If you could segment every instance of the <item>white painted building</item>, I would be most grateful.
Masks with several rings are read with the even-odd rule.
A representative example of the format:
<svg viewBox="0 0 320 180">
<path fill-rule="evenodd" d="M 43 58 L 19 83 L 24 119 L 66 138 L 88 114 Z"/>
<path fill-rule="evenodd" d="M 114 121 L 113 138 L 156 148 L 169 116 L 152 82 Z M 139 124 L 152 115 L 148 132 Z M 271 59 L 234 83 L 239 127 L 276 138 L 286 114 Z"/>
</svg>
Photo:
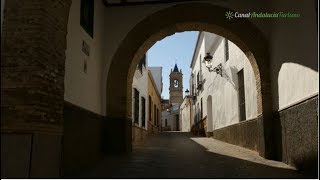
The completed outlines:
<svg viewBox="0 0 320 180">
<path fill-rule="evenodd" d="M 165 131 L 179 131 L 181 130 L 180 123 L 179 115 L 180 111 L 180 104 L 172 104 L 172 107 L 171 107 L 164 111 L 162 111 L 162 130 Z"/>
<path fill-rule="evenodd" d="M 136 70 L 134 74 L 132 86 L 133 90 L 132 91 L 132 111 L 132 119 L 133 125 L 147 129 L 147 124 L 149 123 L 146 123 L 148 118 L 147 116 L 148 112 L 147 106 L 148 102 L 148 71 L 147 67 L 148 63 L 147 56 L 144 56 L 143 58 L 138 65 Z M 134 106 L 137 105 L 138 103 L 139 109 Z M 144 113 L 143 111 L 144 108 Z"/>
<path fill-rule="evenodd" d="M 242 121 L 254 118 L 258 116 L 257 111 L 257 98 L 256 83 L 254 73 L 249 61 L 243 52 L 235 44 L 220 36 L 211 33 L 201 32 L 199 34 L 191 65 L 192 71 L 190 79 L 190 93 L 193 98 L 193 112 L 194 112 L 192 125 L 201 120 L 206 119 L 207 121 L 207 132 L 211 132 L 214 130 L 238 123 Z M 213 56 L 213 67 L 217 67 L 220 63 L 222 66 L 222 75 L 215 72 L 209 72 L 209 71 L 204 62 L 204 58 L 208 52 Z M 181 116 L 184 117 L 190 116 L 190 113 L 182 106 Z"/>
<path fill-rule="evenodd" d="M 159 93 L 162 94 L 163 87 L 162 76 L 162 68 L 164 67 L 148 67 L 148 68 L 151 72 L 157 88 Z"/>
<path fill-rule="evenodd" d="M 192 104 L 192 100 L 186 96 L 185 97 L 183 101 L 183 102 L 180 107 L 180 128 L 182 132 L 190 132 L 191 130 L 192 123 L 193 117 Z"/>
</svg>

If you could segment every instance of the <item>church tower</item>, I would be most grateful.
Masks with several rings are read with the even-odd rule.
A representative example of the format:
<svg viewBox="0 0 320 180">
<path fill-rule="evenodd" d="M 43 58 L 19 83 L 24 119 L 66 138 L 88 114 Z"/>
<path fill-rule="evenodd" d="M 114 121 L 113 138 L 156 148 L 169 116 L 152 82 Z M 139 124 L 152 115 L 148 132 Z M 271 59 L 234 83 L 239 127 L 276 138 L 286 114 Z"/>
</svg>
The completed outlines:
<svg viewBox="0 0 320 180">
<path fill-rule="evenodd" d="M 171 68 L 171 72 L 169 76 L 170 78 L 170 85 L 169 89 L 170 97 L 170 101 L 171 105 L 173 103 L 181 104 L 183 101 L 183 75 L 181 70 L 181 68 L 179 72 L 178 68 L 176 63 L 173 70 L 173 72 Z"/>
</svg>

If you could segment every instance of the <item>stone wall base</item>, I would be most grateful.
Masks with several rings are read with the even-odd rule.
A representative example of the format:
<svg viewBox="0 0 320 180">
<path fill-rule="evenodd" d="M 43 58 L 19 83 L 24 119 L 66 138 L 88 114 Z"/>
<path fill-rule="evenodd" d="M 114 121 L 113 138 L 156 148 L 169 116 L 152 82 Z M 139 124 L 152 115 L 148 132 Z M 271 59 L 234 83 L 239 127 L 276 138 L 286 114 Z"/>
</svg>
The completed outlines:
<svg viewBox="0 0 320 180">
<path fill-rule="evenodd" d="M 140 127 L 133 126 L 132 129 L 132 141 L 133 145 L 135 145 L 139 143 L 143 142 L 147 139 L 148 133 L 149 132 L 145 129 Z"/>
<path fill-rule="evenodd" d="M 277 155 L 277 160 L 284 162 L 295 167 L 304 174 L 308 175 L 312 178 L 317 177 L 318 167 L 318 95 L 314 97 L 287 108 L 273 114 L 273 128 L 275 143 L 273 148 Z M 262 128 L 261 126 L 263 118 L 259 116 L 258 118 L 246 121 L 219 129 L 212 131 L 213 138 L 232 144 L 260 152 L 263 147 L 263 134 L 260 132 Z M 207 133 L 208 137 L 212 133 Z"/>
<path fill-rule="evenodd" d="M 1 133 L 1 178 L 58 178 L 60 173 L 61 155 L 61 145 L 62 135 L 51 135 L 35 133 L 31 134 L 15 133 Z"/>
<path fill-rule="evenodd" d="M 252 150 L 259 151 L 260 147 L 260 143 L 259 141 L 264 137 L 260 137 L 258 130 L 259 123 L 257 122 L 262 120 L 262 117 L 258 118 L 257 118 L 250 120 L 244 121 L 240 123 L 229 126 L 219 129 L 215 130 L 212 132 L 213 138 L 232 144 L 247 148 Z"/>
<path fill-rule="evenodd" d="M 67 102 L 65 102 L 64 111 L 64 129 L 63 146 L 62 177 L 75 177 L 75 175 L 81 175 L 95 166 L 105 155 L 131 152 L 131 120 L 123 118 L 110 118 L 101 116 Z"/>
<path fill-rule="evenodd" d="M 282 161 L 297 168 L 305 174 L 309 175 L 313 178 L 317 177 L 318 169 L 318 95 L 317 95 L 300 103 L 280 111 L 274 119 L 281 124 L 282 153 L 280 150 Z"/>
</svg>

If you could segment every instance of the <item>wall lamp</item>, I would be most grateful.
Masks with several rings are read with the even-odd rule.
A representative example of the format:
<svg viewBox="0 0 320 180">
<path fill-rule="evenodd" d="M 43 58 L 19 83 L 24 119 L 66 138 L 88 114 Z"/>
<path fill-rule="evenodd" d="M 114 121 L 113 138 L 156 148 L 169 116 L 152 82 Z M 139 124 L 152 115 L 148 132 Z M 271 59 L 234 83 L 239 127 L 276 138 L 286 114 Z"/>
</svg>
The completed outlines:
<svg viewBox="0 0 320 180">
<path fill-rule="evenodd" d="M 215 72 L 221 76 L 222 78 L 222 65 L 221 63 L 217 66 L 213 68 L 212 69 L 213 64 L 212 66 L 213 62 L 212 59 L 213 59 L 212 55 L 210 53 L 206 53 L 208 54 L 204 57 L 204 62 L 205 62 L 207 69 L 208 67 L 209 72 Z"/>
<path fill-rule="evenodd" d="M 185 93 L 186 97 L 189 97 L 190 94 L 188 93 L 190 93 L 188 89 L 186 89 Z"/>
<path fill-rule="evenodd" d="M 188 89 L 186 89 L 185 93 L 186 97 L 190 99 L 195 101 L 196 100 L 196 96 L 192 95 L 190 95 L 190 93 Z"/>
</svg>

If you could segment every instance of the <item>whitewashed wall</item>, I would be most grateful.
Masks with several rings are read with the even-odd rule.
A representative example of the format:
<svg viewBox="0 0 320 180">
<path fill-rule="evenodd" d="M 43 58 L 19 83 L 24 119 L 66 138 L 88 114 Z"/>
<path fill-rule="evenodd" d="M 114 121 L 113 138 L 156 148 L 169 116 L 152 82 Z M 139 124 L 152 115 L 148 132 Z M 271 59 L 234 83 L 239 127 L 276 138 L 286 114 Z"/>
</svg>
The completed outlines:
<svg viewBox="0 0 320 180">
<path fill-rule="evenodd" d="M 202 91 L 197 97 L 195 104 L 201 106 L 201 99 L 202 97 L 203 109 L 203 117 L 207 116 L 210 109 L 208 109 L 207 100 L 210 95 L 212 96 L 212 113 L 213 123 L 208 123 L 214 127 L 207 129 L 212 130 L 222 128 L 239 122 L 238 88 L 238 80 L 237 73 L 242 69 L 244 69 L 244 77 L 246 109 L 246 119 L 251 119 L 257 117 L 257 97 L 256 84 L 252 68 L 249 61 L 241 50 L 236 45 L 229 41 L 229 60 L 225 62 L 224 38 L 222 37 L 214 38 L 215 42 L 213 44 L 209 43 L 205 43 L 206 40 L 211 38 L 201 38 L 210 36 L 210 33 L 204 33 L 199 37 L 202 42 L 198 44 L 199 50 L 195 51 L 194 62 L 192 65 L 193 69 L 192 70 L 195 76 L 195 81 L 197 72 L 200 70 L 200 55 L 202 59 L 205 55 L 205 49 L 207 49 L 213 56 L 213 67 L 216 67 L 220 63 L 222 63 L 224 74 L 223 78 L 214 72 L 209 72 L 204 63 L 201 63 L 203 76 L 202 77 L 204 82 Z M 205 47 L 205 44 L 210 44 L 209 48 Z M 202 35 L 206 34 L 206 36 Z"/>
<path fill-rule="evenodd" d="M 271 60 L 271 77 L 274 84 L 273 89 L 274 105 L 274 110 L 283 109 L 309 97 L 319 93 L 319 81 L 318 58 L 317 26 L 315 1 L 307 1 L 303 3 L 296 1 L 285 0 L 281 1 L 274 0 L 270 1 L 271 8 L 278 12 L 287 8 L 290 3 L 290 11 L 298 13 L 302 16 L 294 20 L 289 18 L 277 23 L 273 23 L 272 27 L 272 37 L 270 38 Z"/>
<path fill-rule="evenodd" d="M 176 122 L 176 118 L 177 114 L 179 117 L 180 112 L 180 108 L 179 104 L 172 104 L 174 105 L 170 108 L 170 112 L 166 111 L 162 111 L 161 115 L 163 116 L 161 116 L 162 122 L 162 127 L 166 126 L 165 125 L 165 119 L 167 119 L 167 125 L 170 126 L 171 129 L 169 130 L 176 131 L 177 126 Z M 179 127 L 181 123 L 179 121 Z"/>
<path fill-rule="evenodd" d="M 80 25 L 80 0 L 73 0 L 70 8 L 70 12 L 68 22 L 67 45 L 65 67 L 65 85 L 64 100 L 98 114 L 102 114 L 101 104 L 102 102 L 101 93 L 101 69 L 104 52 L 103 53 L 104 44 L 103 39 L 104 31 L 103 27 L 105 22 L 103 21 L 105 16 L 104 14 L 105 8 L 101 0 L 94 0 L 94 17 L 93 38 L 90 37 Z M 83 39 L 90 47 L 90 55 L 89 57 L 82 52 L 82 43 Z M 87 60 L 87 73 L 84 73 L 84 61 Z"/>
<path fill-rule="evenodd" d="M 101 0 L 95 0 L 94 31 L 94 40 L 89 38 L 80 26 L 80 0 L 73 0 L 70 11 L 68 25 L 66 59 L 65 92 L 65 100 L 81 107 L 105 116 L 106 104 L 106 83 L 108 71 L 111 63 L 112 58 L 118 47 L 129 31 L 133 29 L 138 23 L 149 15 L 165 8 L 175 5 L 175 3 L 154 5 L 122 7 L 105 7 Z M 262 19 L 249 19 L 263 33 L 270 43 L 271 73 L 271 77 L 273 101 L 273 109 L 278 110 L 302 100 L 319 92 L 318 85 L 317 41 L 316 12 L 313 1 L 302 3 L 297 0 L 288 0 L 278 1 L 274 0 L 257 3 L 253 0 L 238 1 L 232 0 L 227 3 L 221 2 L 214 2 L 218 5 L 232 9 L 241 12 L 249 12 L 254 9 L 258 10 L 268 7 L 275 11 L 281 11 L 289 9 L 302 15 L 300 19 L 285 19 L 277 21 L 266 21 Z M 86 39 L 91 47 L 91 55 L 88 64 L 88 74 L 84 75 L 82 70 L 84 56 L 81 51 L 81 45 L 82 39 Z M 203 1 L 209 3 L 213 1 Z"/>
<path fill-rule="evenodd" d="M 185 97 L 182 104 L 181 103 L 180 110 L 180 128 L 182 132 L 190 132 L 191 130 L 191 110 L 192 106 L 191 106 L 189 98 Z"/>
<path fill-rule="evenodd" d="M 135 72 L 133 79 L 132 88 L 135 89 L 134 88 L 138 90 L 139 92 L 139 122 L 138 126 L 141 127 L 142 125 L 142 104 L 141 97 L 144 97 L 145 99 L 145 129 L 147 129 L 148 115 L 148 111 L 149 105 L 148 107 L 149 102 L 148 93 L 148 68 L 147 70 L 148 61 L 147 54 L 146 57 L 146 67 L 144 65 L 142 69 L 142 75 L 141 72 L 137 69 Z M 134 91 L 133 89 L 132 91 L 132 114 L 132 123 L 134 123 Z"/>
</svg>

